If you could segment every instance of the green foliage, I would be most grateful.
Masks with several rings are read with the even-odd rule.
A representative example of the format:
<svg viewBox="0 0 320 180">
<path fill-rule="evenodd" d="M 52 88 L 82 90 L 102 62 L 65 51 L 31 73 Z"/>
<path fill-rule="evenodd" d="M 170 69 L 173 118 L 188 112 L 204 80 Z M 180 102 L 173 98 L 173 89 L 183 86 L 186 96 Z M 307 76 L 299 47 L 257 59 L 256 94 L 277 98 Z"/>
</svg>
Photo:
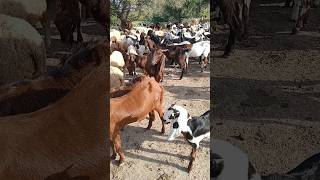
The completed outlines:
<svg viewBox="0 0 320 180">
<path fill-rule="evenodd" d="M 181 22 L 182 19 L 189 18 L 209 18 L 209 7 L 210 1 L 208 0 L 154 0 L 110 0 L 111 4 L 111 24 L 120 24 L 120 19 L 125 19 L 133 21 L 141 21 L 153 23 L 166 22 Z"/>
<path fill-rule="evenodd" d="M 111 27 L 114 27 L 118 25 L 119 24 L 120 24 L 119 20 L 116 16 L 112 15 L 110 17 L 110 21 Z"/>
</svg>

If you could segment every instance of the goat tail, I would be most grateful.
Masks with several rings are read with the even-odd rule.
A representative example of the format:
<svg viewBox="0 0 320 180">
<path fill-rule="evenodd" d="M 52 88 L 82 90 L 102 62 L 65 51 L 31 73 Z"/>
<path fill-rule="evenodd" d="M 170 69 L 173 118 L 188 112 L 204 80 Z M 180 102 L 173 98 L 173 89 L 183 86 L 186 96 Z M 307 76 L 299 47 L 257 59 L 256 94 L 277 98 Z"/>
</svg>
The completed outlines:
<svg viewBox="0 0 320 180">
<path fill-rule="evenodd" d="M 164 96 L 164 90 L 163 86 L 159 86 L 161 87 L 160 100 L 160 105 L 162 108 L 163 104 L 164 100 L 163 102 Z"/>
</svg>

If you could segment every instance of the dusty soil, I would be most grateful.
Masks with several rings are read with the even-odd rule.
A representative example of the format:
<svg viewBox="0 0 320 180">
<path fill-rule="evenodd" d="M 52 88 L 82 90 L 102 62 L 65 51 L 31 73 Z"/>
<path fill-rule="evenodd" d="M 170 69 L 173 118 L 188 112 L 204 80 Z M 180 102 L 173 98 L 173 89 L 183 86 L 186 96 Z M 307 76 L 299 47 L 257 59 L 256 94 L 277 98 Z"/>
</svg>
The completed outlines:
<svg viewBox="0 0 320 180">
<path fill-rule="evenodd" d="M 312 9 L 309 22 L 303 32 L 297 35 L 290 35 L 292 24 L 289 20 L 291 13 L 291 8 L 277 7 L 258 7 L 262 3 L 272 3 L 278 1 L 252 1 L 250 28 L 250 38 L 237 44 L 233 55 L 227 58 L 220 58 L 226 38 L 225 32 L 220 25 L 220 29 L 213 40 L 214 46 L 211 67 L 211 79 L 212 107 L 214 111 L 212 138 L 227 140 L 239 147 L 248 154 L 253 164 L 261 174 L 284 173 L 293 168 L 309 156 L 319 152 L 320 148 L 320 88 L 320 35 L 319 31 L 320 23 L 320 9 Z"/>
<path fill-rule="evenodd" d="M 126 158 L 126 163 L 118 168 L 116 160 L 111 163 L 111 179 L 124 180 L 135 179 L 144 180 L 157 179 L 161 180 L 190 179 L 204 180 L 209 178 L 209 160 L 210 156 L 209 149 L 209 139 L 203 141 L 197 155 L 196 160 L 191 173 L 187 174 L 187 168 L 189 161 L 189 157 L 191 150 L 191 146 L 184 140 L 182 136 L 176 140 L 172 142 L 167 141 L 166 139 L 170 130 L 170 124 L 166 126 L 166 132 L 163 136 L 160 132 L 161 128 L 161 120 L 156 120 L 151 130 L 145 131 L 149 121 L 147 119 L 140 122 L 133 123 L 127 126 L 121 133 L 122 144 Z M 167 67 L 163 84 L 165 91 L 165 106 L 169 106 L 178 99 L 177 105 L 182 105 L 187 109 L 192 116 L 199 116 L 209 109 L 210 101 L 210 90 L 209 71 L 200 72 L 200 65 L 196 62 L 191 62 L 188 74 L 182 80 L 178 80 L 181 71 L 178 68 L 175 72 L 173 68 Z"/>
</svg>

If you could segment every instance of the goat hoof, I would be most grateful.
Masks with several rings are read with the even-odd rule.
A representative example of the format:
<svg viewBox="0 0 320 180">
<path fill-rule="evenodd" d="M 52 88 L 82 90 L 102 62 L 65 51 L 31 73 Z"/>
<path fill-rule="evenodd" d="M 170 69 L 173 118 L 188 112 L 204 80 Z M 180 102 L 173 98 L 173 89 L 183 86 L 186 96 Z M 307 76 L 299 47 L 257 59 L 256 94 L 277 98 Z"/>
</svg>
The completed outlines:
<svg viewBox="0 0 320 180">
<path fill-rule="evenodd" d="M 225 53 L 220 57 L 222 58 L 226 58 L 230 56 L 230 54 L 229 53 Z"/>
<path fill-rule="evenodd" d="M 116 159 L 116 155 L 112 155 L 110 158 L 112 159 L 110 160 L 115 160 Z"/>
<path fill-rule="evenodd" d="M 291 35 L 294 35 L 298 33 L 298 30 L 297 29 L 293 29 L 291 33 Z"/>
<path fill-rule="evenodd" d="M 119 164 L 118 165 L 119 167 L 124 165 L 124 160 L 119 160 Z"/>
<path fill-rule="evenodd" d="M 191 171 L 191 167 L 188 167 L 187 172 L 190 173 Z"/>
</svg>

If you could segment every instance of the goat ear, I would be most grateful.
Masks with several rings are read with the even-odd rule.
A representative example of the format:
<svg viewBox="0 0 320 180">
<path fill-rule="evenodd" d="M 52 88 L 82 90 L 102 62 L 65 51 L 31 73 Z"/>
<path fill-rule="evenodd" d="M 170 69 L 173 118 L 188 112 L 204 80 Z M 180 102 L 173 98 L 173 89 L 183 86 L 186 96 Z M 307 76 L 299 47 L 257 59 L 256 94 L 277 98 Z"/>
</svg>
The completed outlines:
<svg viewBox="0 0 320 180">
<path fill-rule="evenodd" d="M 174 118 L 178 118 L 180 116 L 180 112 L 178 111 L 176 111 L 174 117 Z"/>
<path fill-rule="evenodd" d="M 148 90 L 151 91 L 152 91 L 152 86 L 151 82 L 148 82 Z"/>
</svg>

